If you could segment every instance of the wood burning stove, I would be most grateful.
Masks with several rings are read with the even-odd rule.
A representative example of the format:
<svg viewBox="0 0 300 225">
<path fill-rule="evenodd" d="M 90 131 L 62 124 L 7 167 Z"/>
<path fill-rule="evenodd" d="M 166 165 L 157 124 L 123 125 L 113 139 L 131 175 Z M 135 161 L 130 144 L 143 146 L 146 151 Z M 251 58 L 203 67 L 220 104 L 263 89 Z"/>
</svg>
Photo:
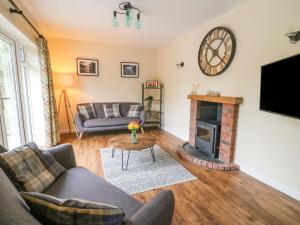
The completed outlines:
<svg viewBox="0 0 300 225">
<path fill-rule="evenodd" d="M 215 159 L 219 157 L 219 153 L 220 137 L 221 124 L 217 121 L 215 121 L 207 122 L 198 120 L 197 122 L 196 141 L 195 139 L 196 148 L 200 150 L 201 151 L 206 152 L 209 156 L 211 158 Z"/>
</svg>

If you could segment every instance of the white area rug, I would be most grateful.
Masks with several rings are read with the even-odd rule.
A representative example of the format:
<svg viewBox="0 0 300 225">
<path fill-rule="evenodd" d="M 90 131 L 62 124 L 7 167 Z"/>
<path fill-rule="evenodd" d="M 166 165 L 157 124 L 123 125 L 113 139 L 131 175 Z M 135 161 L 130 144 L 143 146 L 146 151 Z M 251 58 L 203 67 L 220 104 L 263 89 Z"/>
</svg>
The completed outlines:
<svg viewBox="0 0 300 225">
<path fill-rule="evenodd" d="M 116 150 L 114 158 L 112 158 L 112 148 L 108 148 L 100 149 L 101 158 L 104 172 L 105 179 L 109 182 L 130 194 L 134 194 L 151 190 L 196 179 L 198 179 L 182 166 L 167 153 L 161 149 L 158 145 L 154 145 L 154 151 L 156 162 L 152 161 L 150 149 L 146 149 L 141 151 L 131 151 L 127 171 L 123 171 L 121 167 L 122 160 L 121 155 L 121 150 Z M 124 151 L 124 166 L 126 163 L 128 151 Z"/>
</svg>

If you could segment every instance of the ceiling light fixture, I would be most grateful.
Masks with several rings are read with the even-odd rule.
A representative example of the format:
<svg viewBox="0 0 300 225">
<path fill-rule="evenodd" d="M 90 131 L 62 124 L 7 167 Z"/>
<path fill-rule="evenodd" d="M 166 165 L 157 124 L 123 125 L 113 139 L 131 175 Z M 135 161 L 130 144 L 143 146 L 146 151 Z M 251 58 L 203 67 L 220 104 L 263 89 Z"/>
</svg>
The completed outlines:
<svg viewBox="0 0 300 225">
<path fill-rule="evenodd" d="M 124 2 L 119 4 L 119 9 L 122 11 L 118 11 L 114 10 L 113 13 L 112 24 L 114 27 L 118 27 L 120 24 L 120 23 L 117 17 L 117 14 L 124 14 L 125 16 L 124 21 L 124 25 L 127 27 L 132 27 L 130 26 L 134 23 L 133 22 L 134 11 L 136 11 L 136 17 L 137 19 L 135 23 L 135 28 L 139 30 L 140 29 L 142 28 L 143 24 L 141 21 L 141 13 L 140 9 L 137 8 L 132 6 L 130 2 Z"/>
</svg>

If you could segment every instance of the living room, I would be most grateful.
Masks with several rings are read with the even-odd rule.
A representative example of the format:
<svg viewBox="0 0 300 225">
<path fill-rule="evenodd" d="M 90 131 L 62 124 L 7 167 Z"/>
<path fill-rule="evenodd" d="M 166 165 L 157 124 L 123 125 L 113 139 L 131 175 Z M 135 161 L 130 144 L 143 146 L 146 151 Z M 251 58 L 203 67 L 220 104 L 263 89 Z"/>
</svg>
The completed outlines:
<svg viewBox="0 0 300 225">
<path fill-rule="evenodd" d="M 300 224 L 300 167 L 297 161 L 299 157 L 300 111 L 296 98 L 300 97 L 295 76 L 300 64 L 300 39 L 299 14 L 300 2 L 296 0 L 282 1 L 278 0 L 182 1 L 135 0 L 128 2 L 119 1 L 0 0 L 0 97 L 2 104 L 0 108 L 0 176 L 0 191 L 4 204 L 0 208 L 0 224 L 133 224 L 137 225 L 206 224 Z M 51 175 L 51 179 L 43 177 L 40 186 L 31 185 L 37 175 L 27 158 L 13 165 L 16 155 L 27 155 L 32 153 Z M 26 185 L 20 181 L 29 170 Z M 87 213 L 88 207 L 92 207 L 95 213 Z"/>
</svg>

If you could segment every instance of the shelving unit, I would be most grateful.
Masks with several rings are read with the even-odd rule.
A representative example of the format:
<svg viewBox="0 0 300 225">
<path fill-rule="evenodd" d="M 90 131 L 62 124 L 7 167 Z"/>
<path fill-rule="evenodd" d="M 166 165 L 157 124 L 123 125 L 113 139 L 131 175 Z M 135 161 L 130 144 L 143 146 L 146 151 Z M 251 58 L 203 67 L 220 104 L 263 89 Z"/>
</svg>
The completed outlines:
<svg viewBox="0 0 300 225">
<path fill-rule="evenodd" d="M 161 130 L 162 124 L 162 113 L 163 115 L 162 108 L 162 96 L 163 84 L 159 84 L 159 87 L 156 88 L 152 87 L 146 87 L 145 84 L 142 84 L 142 103 L 146 112 L 146 117 L 145 126 L 158 126 Z M 151 95 L 154 99 L 152 101 L 152 106 L 150 111 L 148 111 L 147 106 L 147 100 L 144 99 Z"/>
</svg>

